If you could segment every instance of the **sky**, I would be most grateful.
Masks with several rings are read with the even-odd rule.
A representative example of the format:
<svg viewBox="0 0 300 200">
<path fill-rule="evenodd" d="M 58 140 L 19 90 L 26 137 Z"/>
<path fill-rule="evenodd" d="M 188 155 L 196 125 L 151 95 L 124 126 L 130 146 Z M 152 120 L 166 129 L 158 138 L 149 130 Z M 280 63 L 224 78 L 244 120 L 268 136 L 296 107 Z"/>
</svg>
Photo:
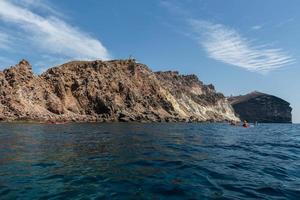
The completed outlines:
<svg viewBox="0 0 300 200">
<path fill-rule="evenodd" d="M 200 80 L 207 84 L 213 83 L 218 91 L 223 93 L 227 96 L 245 94 L 255 90 L 280 97 L 291 103 L 293 110 L 293 122 L 300 123 L 300 55 L 300 0 L 253 0 L 249 1 L 231 0 L 131 0 L 124 1 L 113 0 L 0 0 L 0 69 L 14 65 L 24 58 L 32 64 L 35 73 L 39 74 L 49 68 L 71 60 L 97 60 L 124 59 L 132 56 L 142 63 L 147 64 L 153 71 L 166 70 L 176 70 L 183 74 L 196 74 Z"/>
</svg>

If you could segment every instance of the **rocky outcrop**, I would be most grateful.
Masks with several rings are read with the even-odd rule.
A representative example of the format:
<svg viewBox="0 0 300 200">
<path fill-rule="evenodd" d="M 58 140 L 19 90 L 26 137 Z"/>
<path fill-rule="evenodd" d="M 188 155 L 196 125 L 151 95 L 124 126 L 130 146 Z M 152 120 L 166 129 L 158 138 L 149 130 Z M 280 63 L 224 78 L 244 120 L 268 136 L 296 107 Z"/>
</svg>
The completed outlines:
<svg viewBox="0 0 300 200">
<path fill-rule="evenodd" d="M 64 121 L 214 121 L 239 120 L 235 115 L 233 110 L 227 100 L 221 93 L 217 93 L 212 85 L 205 85 L 194 75 L 181 75 L 177 72 L 153 72 L 145 65 L 136 62 L 132 59 L 127 60 L 114 60 L 105 62 L 101 61 L 74 61 L 49 69 L 39 76 L 35 76 L 32 72 L 31 66 L 26 60 L 22 60 L 19 64 L 15 66 L 0 72 L 0 119 L 6 120 Z"/>
<path fill-rule="evenodd" d="M 273 123 L 292 123 L 292 115 L 291 113 L 292 109 L 289 103 L 282 99 L 275 96 L 270 95 L 258 92 L 253 92 L 248 94 L 229 98 L 230 103 L 241 120 L 246 120 L 250 122 Z"/>
</svg>

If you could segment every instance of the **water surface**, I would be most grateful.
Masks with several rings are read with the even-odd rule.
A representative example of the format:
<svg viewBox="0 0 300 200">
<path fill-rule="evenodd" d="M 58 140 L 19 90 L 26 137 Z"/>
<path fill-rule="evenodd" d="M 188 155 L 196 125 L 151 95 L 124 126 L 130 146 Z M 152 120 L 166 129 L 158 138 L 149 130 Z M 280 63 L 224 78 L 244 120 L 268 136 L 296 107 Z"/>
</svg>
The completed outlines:
<svg viewBox="0 0 300 200">
<path fill-rule="evenodd" d="M 149 123 L 150 124 L 130 123 L 67 124 L 63 125 L 24 124 L 15 124 L 1 123 L 0 128 L 0 199 L 300 199 L 300 125 L 282 124 L 262 124 L 248 129 L 221 124 Z"/>
</svg>

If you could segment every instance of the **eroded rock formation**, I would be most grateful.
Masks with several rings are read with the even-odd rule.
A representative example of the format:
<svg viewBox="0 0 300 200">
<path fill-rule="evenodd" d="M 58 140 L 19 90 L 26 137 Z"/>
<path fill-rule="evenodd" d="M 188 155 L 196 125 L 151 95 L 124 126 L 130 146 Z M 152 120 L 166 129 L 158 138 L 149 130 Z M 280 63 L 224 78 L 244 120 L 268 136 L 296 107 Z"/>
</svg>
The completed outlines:
<svg viewBox="0 0 300 200">
<path fill-rule="evenodd" d="M 235 115 L 233 110 L 225 97 L 221 93 L 217 93 L 212 85 L 205 85 L 194 75 L 181 75 L 176 72 L 153 72 L 145 65 L 136 62 L 132 59 L 128 60 L 98 61 L 74 61 L 49 69 L 41 75 L 37 76 L 32 73 L 31 65 L 26 60 L 22 60 L 19 64 L 15 66 L 0 72 L 0 119 L 5 120 L 65 121 L 212 121 L 239 120 Z"/>
<path fill-rule="evenodd" d="M 250 122 L 273 123 L 292 123 L 292 113 L 291 115 L 292 108 L 290 107 L 290 103 L 278 97 L 259 92 L 253 92 L 248 94 L 234 97 L 230 97 L 229 100 L 233 107 L 235 111 L 239 116 L 241 120 L 246 120 Z"/>
</svg>

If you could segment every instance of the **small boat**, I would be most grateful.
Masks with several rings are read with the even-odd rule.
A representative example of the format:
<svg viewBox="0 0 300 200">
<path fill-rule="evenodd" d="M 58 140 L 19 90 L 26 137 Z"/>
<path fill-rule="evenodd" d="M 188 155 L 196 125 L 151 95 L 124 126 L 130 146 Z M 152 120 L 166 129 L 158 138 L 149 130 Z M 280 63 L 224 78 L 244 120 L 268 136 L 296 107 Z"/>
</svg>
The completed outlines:
<svg viewBox="0 0 300 200">
<path fill-rule="evenodd" d="M 245 119 L 242 126 L 245 128 L 249 128 L 250 126 L 246 120 Z"/>
<path fill-rule="evenodd" d="M 243 124 L 244 129 L 245 128 L 249 128 L 251 126 L 248 124 Z"/>
</svg>

